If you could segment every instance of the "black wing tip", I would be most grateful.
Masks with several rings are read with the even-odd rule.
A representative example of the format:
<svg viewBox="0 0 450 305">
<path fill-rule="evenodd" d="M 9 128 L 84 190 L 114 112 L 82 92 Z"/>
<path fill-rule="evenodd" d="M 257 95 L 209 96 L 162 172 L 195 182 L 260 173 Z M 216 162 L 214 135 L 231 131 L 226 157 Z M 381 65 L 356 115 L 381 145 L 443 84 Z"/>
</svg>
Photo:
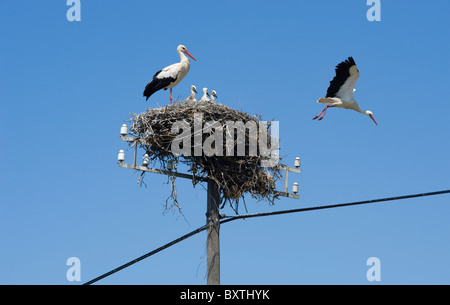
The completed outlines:
<svg viewBox="0 0 450 305">
<path fill-rule="evenodd" d="M 345 60 L 341 63 L 344 63 L 349 64 L 356 65 L 356 64 L 353 57 L 351 56 L 349 57 Z"/>
<path fill-rule="evenodd" d="M 336 71 L 340 70 L 341 69 L 347 69 L 354 65 L 356 65 L 355 61 L 354 61 L 353 57 L 347 57 L 349 58 L 345 60 L 340 63 L 336 66 Z"/>
</svg>

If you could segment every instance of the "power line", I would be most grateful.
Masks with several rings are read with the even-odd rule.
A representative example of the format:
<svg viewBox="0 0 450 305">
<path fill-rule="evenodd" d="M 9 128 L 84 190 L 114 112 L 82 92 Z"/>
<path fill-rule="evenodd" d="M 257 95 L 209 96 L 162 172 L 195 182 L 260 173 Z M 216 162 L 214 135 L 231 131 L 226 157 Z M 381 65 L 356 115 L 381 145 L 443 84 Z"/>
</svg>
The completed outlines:
<svg viewBox="0 0 450 305">
<path fill-rule="evenodd" d="M 263 213 L 252 214 L 232 216 L 226 216 L 219 221 L 222 224 L 233 221 L 237 219 L 242 219 L 268 216 L 303 212 L 351 206 L 367 204 L 390 201 L 422 197 L 446 194 L 450 192 L 450 190 L 439 191 L 417 194 L 391 197 L 369 200 L 354 202 L 338 204 L 304 208 L 294 209 Z M 158 248 L 108 272 L 85 283 L 82 285 L 89 285 L 109 276 L 136 263 L 157 253 L 202 231 L 206 230 L 207 226 L 205 225 Z"/>
<path fill-rule="evenodd" d="M 226 217 L 220 222 L 224 223 L 239 219 L 268 216 L 284 214 L 292 213 L 305 212 L 309 211 L 326 209 L 342 207 L 358 205 L 389 201 L 422 197 L 428 196 L 439 195 L 443 194 L 450 193 L 450 190 L 443 190 L 445 191 L 440 191 L 409 195 L 400 196 L 384 198 L 355 202 L 338 204 L 321 206 L 304 208 L 294 209 L 263 213 L 252 214 L 232 216 Z"/>
<path fill-rule="evenodd" d="M 206 225 L 203 226 L 185 235 L 166 244 L 154 250 L 135 259 L 104 274 L 85 283 L 82 285 L 89 285 L 102 279 L 117 272 L 138 262 L 159 252 L 177 243 L 202 231 L 206 230 Z"/>
</svg>

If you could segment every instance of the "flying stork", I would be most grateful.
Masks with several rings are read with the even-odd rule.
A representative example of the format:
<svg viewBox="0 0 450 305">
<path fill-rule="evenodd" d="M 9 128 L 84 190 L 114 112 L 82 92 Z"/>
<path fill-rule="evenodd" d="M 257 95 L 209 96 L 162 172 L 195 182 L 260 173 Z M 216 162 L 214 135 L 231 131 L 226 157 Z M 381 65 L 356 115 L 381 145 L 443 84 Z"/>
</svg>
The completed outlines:
<svg viewBox="0 0 450 305">
<path fill-rule="evenodd" d="M 335 107 L 354 110 L 363 114 L 367 115 L 378 125 L 373 116 L 372 112 L 368 110 L 361 110 L 353 97 L 353 93 L 357 90 L 354 87 L 360 75 L 353 57 L 349 57 L 348 59 L 340 63 L 336 67 L 336 75 L 331 82 L 325 98 L 319 98 L 318 103 L 323 103 L 327 104 L 323 111 L 313 119 L 322 120 L 328 108 Z"/>
<path fill-rule="evenodd" d="M 191 93 L 189 97 L 184 101 L 187 102 L 197 102 L 196 98 L 195 97 L 196 92 L 197 94 L 196 87 L 193 85 L 191 85 L 190 90 L 191 88 Z"/>
<path fill-rule="evenodd" d="M 177 47 L 177 51 L 180 57 L 181 61 L 178 63 L 173 64 L 157 72 L 153 77 L 152 81 L 147 84 L 143 93 L 147 100 L 152 94 L 161 89 L 166 90 L 170 88 L 170 103 L 172 103 L 172 88 L 178 84 L 187 74 L 190 68 L 190 61 L 187 55 L 196 61 L 196 59 L 189 53 L 184 45 L 180 45 Z"/>
</svg>

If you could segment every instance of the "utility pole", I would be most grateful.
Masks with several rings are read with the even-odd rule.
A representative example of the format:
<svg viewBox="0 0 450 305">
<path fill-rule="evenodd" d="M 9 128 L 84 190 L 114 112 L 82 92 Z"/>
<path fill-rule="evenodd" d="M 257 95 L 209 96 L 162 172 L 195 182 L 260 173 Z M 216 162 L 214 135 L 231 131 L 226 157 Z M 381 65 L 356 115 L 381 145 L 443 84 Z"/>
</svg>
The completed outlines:
<svg viewBox="0 0 450 305">
<path fill-rule="evenodd" d="M 209 179 L 207 183 L 207 210 L 206 214 L 207 220 L 206 225 L 207 223 L 207 285 L 220 285 L 220 244 L 219 240 L 220 222 L 219 208 L 220 190 L 217 184 L 213 180 Z"/>
<path fill-rule="evenodd" d="M 125 154 L 123 150 L 120 150 L 118 156 L 118 166 L 125 168 L 132 169 L 136 171 L 148 172 L 183 178 L 193 180 L 207 182 L 207 207 L 206 216 L 207 238 L 207 285 L 220 285 L 220 242 L 219 238 L 220 224 L 219 203 L 220 205 L 220 188 L 214 180 L 207 178 L 199 177 L 194 175 L 177 172 L 171 165 L 168 170 L 158 169 L 148 167 L 149 163 L 148 156 L 144 156 L 142 165 L 137 165 L 137 150 L 140 139 L 127 136 L 128 132 L 127 127 L 124 123 L 121 129 L 121 140 L 127 142 L 132 142 L 134 150 L 133 164 L 124 163 L 125 159 Z M 290 198 L 299 199 L 298 190 L 298 183 L 293 183 L 292 193 L 288 192 L 288 172 L 301 173 L 300 164 L 300 158 L 295 158 L 295 168 L 288 167 L 285 165 L 278 165 L 279 169 L 285 172 L 284 191 L 275 191 L 278 195 Z"/>
</svg>

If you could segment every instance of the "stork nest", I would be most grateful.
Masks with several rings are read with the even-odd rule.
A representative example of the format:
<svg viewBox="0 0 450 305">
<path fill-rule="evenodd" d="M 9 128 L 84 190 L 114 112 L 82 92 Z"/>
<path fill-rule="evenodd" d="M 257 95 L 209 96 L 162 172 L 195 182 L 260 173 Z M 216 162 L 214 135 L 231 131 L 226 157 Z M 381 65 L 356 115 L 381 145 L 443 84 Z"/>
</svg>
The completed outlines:
<svg viewBox="0 0 450 305">
<path fill-rule="evenodd" d="M 201 183 L 210 179 L 216 183 L 220 192 L 220 208 L 224 207 L 227 201 L 237 214 L 240 199 L 245 203 L 244 195 L 248 193 L 255 199 L 269 201 L 272 205 L 279 195 L 275 188 L 276 183 L 281 177 L 280 166 L 268 167 L 261 162 L 267 161 L 274 151 L 278 149 L 278 139 L 274 140 L 271 136 L 271 122 L 261 125 L 262 121 L 260 116 L 253 116 L 246 113 L 229 108 L 219 103 L 209 102 L 181 102 L 175 101 L 173 104 L 158 108 L 148 109 L 142 114 L 131 114 L 129 134 L 135 137 L 139 146 L 144 149 L 150 160 L 154 164 L 159 162 L 161 168 L 167 170 L 173 167 L 176 171 L 177 165 L 185 164 L 193 176 L 193 184 Z M 251 132 L 251 128 L 235 129 L 230 134 L 229 122 L 241 122 L 246 126 L 258 126 L 258 132 Z M 172 186 L 171 202 L 181 209 L 177 201 L 175 178 L 170 175 Z M 256 155 L 254 144 L 258 142 L 263 135 L 267 141 L 265 156 L 262 156 L 261 146 L 257 146 Z M 238 131 L 245 133 L 245 141 L 238 141 Z M 208 122 L 216 122 L 212 128 L 207 128 Z M 212 155 L 208 153 L 205 146 L 214 151 Z M 140 182 L 145 172 L 141 172 Z M 173 126 L 185 126 L 179 129 Z M 278 154 L 276 154 L 276 163 L 278 163 Z M 243 155 L 242 147 L 246 147 Z M 180 149 L 184 149 L 180 154 Z"/>
</svg>

